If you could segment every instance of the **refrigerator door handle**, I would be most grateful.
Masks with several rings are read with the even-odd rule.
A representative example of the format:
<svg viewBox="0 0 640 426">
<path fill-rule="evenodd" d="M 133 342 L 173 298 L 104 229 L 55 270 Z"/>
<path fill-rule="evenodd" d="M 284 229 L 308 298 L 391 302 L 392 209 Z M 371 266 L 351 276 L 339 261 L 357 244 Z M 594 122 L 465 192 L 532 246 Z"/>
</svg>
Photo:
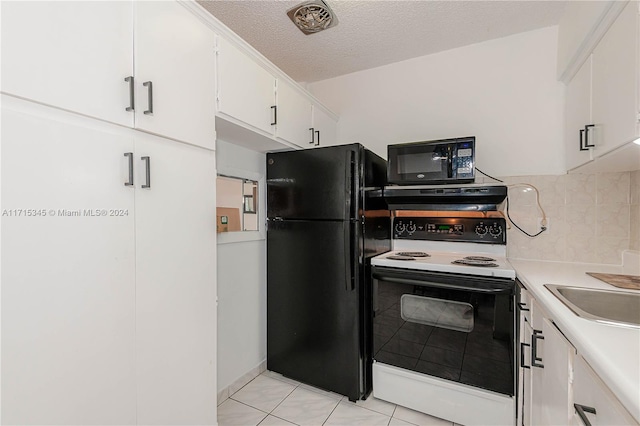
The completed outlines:
<svg viewBox="0 0 640 426">
<path fill-rule="evenodd" d="M 344 220 L 350 220 L 352 217 L 351 211 L 352 211 L 353 184 L 354 176 L 353 170 L 354 164 L 354 155 L 355 153 L 351 150 L 346 151 L 345 178 L 346 193 L 345 200 L 345 213 Z"/>
<path fill-rule="evenodd" d="M 355 241 L 356 232 L 354 232 L 356 224 L 350 220 L 344 221 L 344 246 L 345 268 L 345 289 L 347 292 L 355 290 L 355 270 L 354 266 L 355 260 L 355 253 L 357 241 Z"/>
</svg>

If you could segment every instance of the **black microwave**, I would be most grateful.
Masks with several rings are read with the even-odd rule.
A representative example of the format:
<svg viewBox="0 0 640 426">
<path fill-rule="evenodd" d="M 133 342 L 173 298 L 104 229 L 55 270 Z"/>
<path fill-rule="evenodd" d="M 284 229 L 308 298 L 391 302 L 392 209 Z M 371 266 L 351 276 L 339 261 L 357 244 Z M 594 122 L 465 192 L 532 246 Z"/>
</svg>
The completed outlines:
<svg viewBox="0 0 640 426">
<path fill-rule="evenodd" d="M 469 183 L 475 181 L 475 137 L 458 138 L 388 145 L 387 175 L 389 184 L 407 185 L 420 184 L 430 185 L 435 184 Z"/>
</svg>

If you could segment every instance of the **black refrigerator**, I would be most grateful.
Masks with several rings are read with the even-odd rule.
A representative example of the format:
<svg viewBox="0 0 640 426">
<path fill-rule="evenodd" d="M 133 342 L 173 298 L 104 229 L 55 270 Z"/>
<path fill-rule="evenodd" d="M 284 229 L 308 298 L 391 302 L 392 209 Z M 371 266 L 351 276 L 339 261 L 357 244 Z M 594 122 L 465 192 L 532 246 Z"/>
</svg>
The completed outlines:
<svg viewBox="0 0 640 426">
<path fill-rule="evenodd" d="M 366 398 L 371 391 L 372 325 L 370 258 L 391 249 L 389 212 L 382 197 L 382 189 L 386 182 L 386 161 L 358 144 L 338 146 L 267 154 L 267 369 L 298 381 L 347 396 L 352 401 Z"/>
</svg>

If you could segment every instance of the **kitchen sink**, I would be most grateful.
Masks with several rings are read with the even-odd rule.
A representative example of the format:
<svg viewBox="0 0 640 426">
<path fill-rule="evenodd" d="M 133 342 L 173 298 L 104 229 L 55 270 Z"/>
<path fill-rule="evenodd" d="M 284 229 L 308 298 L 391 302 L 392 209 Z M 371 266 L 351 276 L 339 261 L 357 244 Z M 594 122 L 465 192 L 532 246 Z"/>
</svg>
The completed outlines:
<svg viewBox="0 0 640 426">
<path fill-rule="evenodd" d="M 571 310 L 580 317 L 604 323 L 625 325 L 640 328 L 640 293 L 583 288 L 548 284 L 544 285 L 550 291 Z"/>
</svg>

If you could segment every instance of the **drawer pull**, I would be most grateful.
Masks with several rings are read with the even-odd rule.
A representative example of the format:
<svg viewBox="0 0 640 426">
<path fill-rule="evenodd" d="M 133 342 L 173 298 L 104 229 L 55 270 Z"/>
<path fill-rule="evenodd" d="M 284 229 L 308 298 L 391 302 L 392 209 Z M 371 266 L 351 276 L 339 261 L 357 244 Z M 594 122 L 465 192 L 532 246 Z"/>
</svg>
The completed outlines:
<svg viewBox="0 0 640 426">
<path fill-rule="evenodd" d="M 586 406 L 580 404 L 574 403 L 574 406 L 575 410 L 585 426 L 592 426 L 591 422 L 590 422 L 585 413 L 597 414 L 596 413 L 596 409 L 592 407 Z"/>
</svg>

